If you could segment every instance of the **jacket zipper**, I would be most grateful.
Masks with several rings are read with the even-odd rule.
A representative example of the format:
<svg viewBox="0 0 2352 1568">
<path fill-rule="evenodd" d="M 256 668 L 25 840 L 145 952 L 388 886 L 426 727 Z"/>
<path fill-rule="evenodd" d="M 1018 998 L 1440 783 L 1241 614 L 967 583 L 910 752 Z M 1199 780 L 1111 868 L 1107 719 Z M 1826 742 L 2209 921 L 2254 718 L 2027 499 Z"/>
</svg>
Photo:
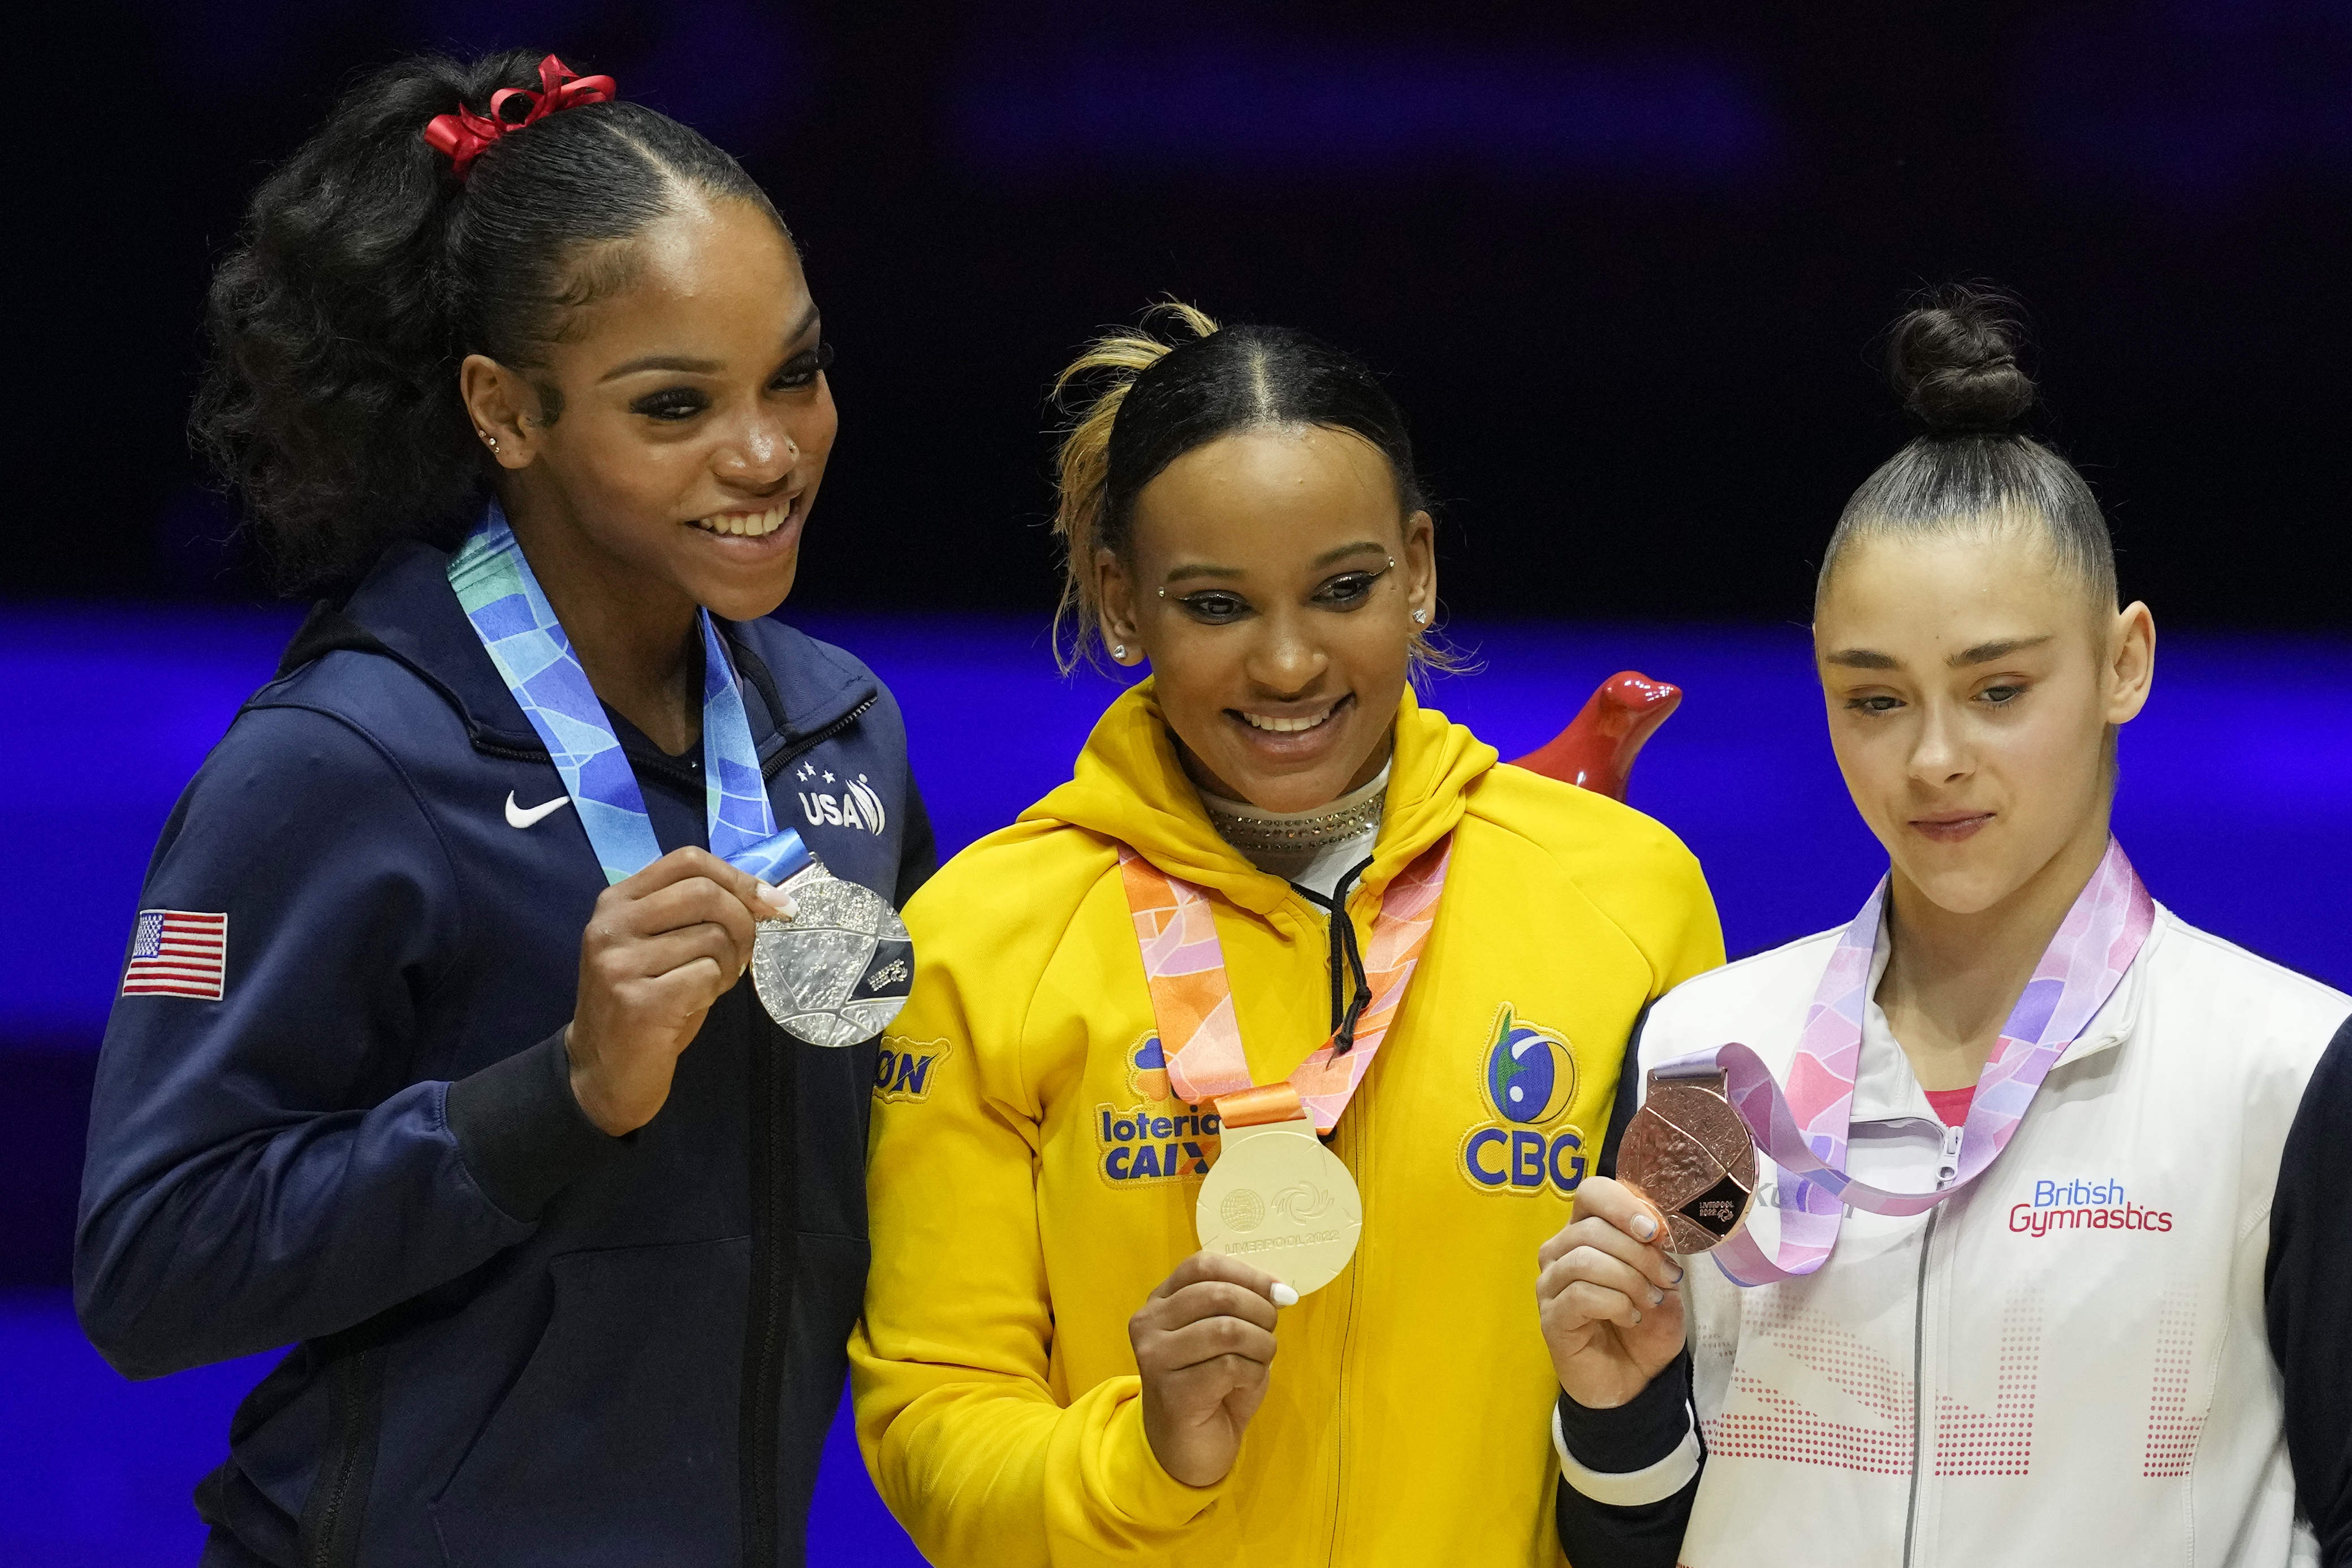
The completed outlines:
<svg viewBox="0 0 2352 1568">
<path fill-rule="evenodd" d="M 772 765 L 762 766 L 763 778 L 772 778 L 809 751 L 839 735 L 859 720 L 878 703 L 878 695 L 870 695 L 835 720 L 781 752 Z"/>
<path fill-rule="evenodd" d="M 793 1216 L 785 1211 L 785 1161 L 790 1155 L 784 1133 L 784 1074 L 790 1070 L 780 1031 L 764 1027 L 764 1017 L 751 1013 L 744 1020 L 753 1055 L 751 1110 L 753 1155 L 751 1313 L 742 1389 L 740 1439 L 743 1563 L 746 1568 L 772 1568 L 779 1561 L 780 1528 L 776 1493 L 779 1421 L 782 1378 L 780 1342 L 788 1329 L 795 1249 L 787 1242 Z"/>
<path fill-rule="evenodd" d="M 354 1397 L 347 1401 L 338 1430 L 334 1469 L 311 1552 L 311 1568 L 334 1568 L 338 1555 L 338 1528 L 347 1492 L 357 1464 L 362 1403 Z"/>
<path fill-rule="evenodd" d="M 1348 1301 L 1344 1316 L 1339 1369 L 1332 1511 L 1326 1562 L 1332 1564 L 1342 1561 L 1339 1550 L 1341 1523 L 1347 1518 L 1348 1465 L 1348 1434 L 1351 1413 L 1350 1397 L 1353 1343 L 1363 1294 L 1362 1286 L 1369 1240 L 1368 1234 L 1360 1234 L 1358 1249 L 1351 1263 Z M 1350 1124 L 1342 1137 L 1355 1159 L 1351 1163 L 1368 1186 L 1369 1102 L 1371 1085 L 1368 1076 L 1349 1103 L 1345 1120 Z"/>
<path fill-rule="evenodd" d="M 787 1181 L 790 1150 L 784 1124 L 797 1103 L 786 1096 L 787 1038 L 754 1010 L 749 1019 L 754 1060 L 751 1110 L 754 1166 L 751 1306 L 754 1316 L 746 1360 L 740 1422 L 742 1540 L 744 1568 L 769 1568 L 780 1559 L 781 1528 L 776 1499 L 777 1429 L 782 1395 L 782 1343 L 789 1333 L 791 1301 L 797 1251 L 793 1207 L 796 1185 Z M 779 775 L 793 761 L 850 727 L 878 703 L 878 695 L 867 698 L 786 749 L 762 769 L 763 780 Z"/>
<path fill-rule="evenodd" d="M 771 778 L 809 751 L 841 734 L 876 706 L 879 696 L 871 695 L 839 717 L 780 752 L 772 763 L 763 765 L 763 778 Z M 476 736 L 472 741 L 473 747 L 479 753 L 509 760 L 529 761 L 547 761 L 551 759 L 545 748 L 511 747 Z"/>
<path fill-rule="evenodd" d="M 1332 1506 L 1326 1560 L 1328 1565 L 1341 1561 L 1339 1551 L 1341 1522 L 1347 1518 L 1348 1450 L 1353 1341 L 1363 1295 L 1362 1288 L 1369 1247 L 1369 1224 L 1360 1235 L 1357 1249 L 1350 1265 L 1339 1368 Z M 1370 1186 L 1369 1164 L 1370 1106 L 1374 1086 L 1369 1073 L 1360 1083 L 1335 1131 L 1353 1160 L 1348 1162 L 1358 1180 L 1360 1195 Z M 1351 923 L 1344 899 L 1328 918 Z M 1360 1006 L 1351 1001 L 1346 1010 L 1350 1020 Z"/>
<path fill-rule="evenodd" d="M 1914 1385 L 1913 1414 L 1914 1434 L 1912 1466 L 1902 1562 L 1904 1568 L 1912 1568 L 1922 1485 L 1922 1469 L 1926 1458 L 1924 1362 L 1926 1310 L 1930 1254 L 1941 1208 L 1929 1209 L 1921 1240 L 1915 1307 Z"/>
<path fill-rule="evenodd" d="M 326 1371 L 331 1439 L 298 1526 L 298 1552 L 307 1568 L 339 1568 L 356 1560 L 368 1487 L 372 1477 L 373 1428 L 380 1416 L 375 1393 L 381 1348 L 356 1344 L 345 1337 Z M 344 1541 L 347 1527 L 352 1539 Z"/>
</svg>

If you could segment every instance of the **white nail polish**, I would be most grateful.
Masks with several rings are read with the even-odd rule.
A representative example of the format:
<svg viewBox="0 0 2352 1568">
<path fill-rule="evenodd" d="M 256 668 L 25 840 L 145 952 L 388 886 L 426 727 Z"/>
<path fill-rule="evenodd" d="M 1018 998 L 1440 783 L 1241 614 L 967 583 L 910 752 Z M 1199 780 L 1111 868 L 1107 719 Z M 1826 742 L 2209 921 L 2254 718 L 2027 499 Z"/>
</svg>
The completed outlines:
<svg viewBox="0 0 2352 1568">
<path fill-rule="evenodd" d="M 1286 1283 L 1278 1281 L 1272 1286 L 1271 1298 L 1277 1308 L 1285 1308 L 1297 1304 L 1300 1298 L 1298 1292 Z"/>
</svg>

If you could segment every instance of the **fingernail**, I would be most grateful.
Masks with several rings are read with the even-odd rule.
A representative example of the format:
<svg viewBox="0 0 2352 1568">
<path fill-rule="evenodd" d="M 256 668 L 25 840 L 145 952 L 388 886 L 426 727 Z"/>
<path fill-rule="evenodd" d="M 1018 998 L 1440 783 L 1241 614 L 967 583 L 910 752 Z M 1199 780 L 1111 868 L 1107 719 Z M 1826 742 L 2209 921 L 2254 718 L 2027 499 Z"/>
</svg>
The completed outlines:
<svg viewBox="0 0 2352 1568">
<path fill-rule="evenodd" d="M 1649 1290 L 1649 1298 L 1654 1305 L 1662 1304 L 1664 1298 L 1664 1292 L 1654 1287 Z"/>
<path fill-rule="evenodd" d="M 1673 1265 L 1674 1272 L 1670 1284 L 1679 1285 L 1685 1278 L 1685 1270 L 1678 1265 Z"/>
<path fill-rule="evenodd" d="M 781 887 L 761 882 L 759 885 L 759 897 L 781 916 L 788 918 L 797 915 L 797 905 L 792 895 Z"/>
<path fill-rule="evenodd" d="M 1654 1238 L 1657 1230 L 1657 1223 L 1648 1213 L 1635 1215 L 1633 1223 L 1633 1227 L 1635 1236 L 1645 1241 Z"/>
<path fill-rule="evenodd" d="M 1286 1283 L 1277 1281 L 1273 1285 L 1270 1293 L 1272 1301 L 1279 1309 L 1295 1305 L 1300 1299 L 1299 1294 L 1295 1289 Z"/>
<path fill-rule="evenodd" d="M 1633 1321 L 1636 1325 L 1640 1324 L 1643 1320 L 1643 1315 L 1639 1310 L 1635 1309 L 1633 1313 Z"/>
</svg>

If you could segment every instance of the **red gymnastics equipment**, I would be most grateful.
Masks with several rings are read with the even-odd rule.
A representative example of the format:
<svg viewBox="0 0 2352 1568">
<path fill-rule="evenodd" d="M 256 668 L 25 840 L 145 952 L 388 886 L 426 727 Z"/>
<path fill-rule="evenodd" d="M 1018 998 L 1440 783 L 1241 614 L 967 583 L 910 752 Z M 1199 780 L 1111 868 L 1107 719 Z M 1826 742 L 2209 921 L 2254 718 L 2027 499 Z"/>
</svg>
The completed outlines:
<svg viewBox="0 0 2352 1568">
<path fill-rule="evenodd" d="M 1622 671 L 1602 683 L 1570 723 L 1548 744 L 1514 760 L 1514 765 L 1623 800 L 1633 762 L 1645 742 L 1675 709 L 1684 695 L 1681 688 L 1633 671 Z"/>
</svg>

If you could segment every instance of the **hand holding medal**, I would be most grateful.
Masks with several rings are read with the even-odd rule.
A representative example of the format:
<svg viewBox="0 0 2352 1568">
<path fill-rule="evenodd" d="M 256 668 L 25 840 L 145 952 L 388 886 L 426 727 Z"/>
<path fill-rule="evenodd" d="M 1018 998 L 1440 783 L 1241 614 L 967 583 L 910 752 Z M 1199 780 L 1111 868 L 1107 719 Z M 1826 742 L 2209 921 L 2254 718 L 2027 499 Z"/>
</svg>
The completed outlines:
<svg viewBox="0 0 2352 1568">
<path fill-rule="evenodd" d="M 852 1046 L 877 1035 L 898 1015 L 915 979 L 915 951 L 888 899 L 831 873 L 790 827 L 779 830 L 731 656 L 709 612 L 695 612 L 703 647 L 703 763 L 710 849 L 662 854 L 641 790 L 597 695 L 502 512 L 492 505 L 449 563 L 449 586 L 559 774 L 609 883 L 581 958 L 581 983 L 587 993 L 592 962 L 630 967 L 630 961 L 593 956 L 598 931 L 652 939 L 655 953 L 715 960 L 723 993 L 747 971 L 770 1019 L 814 1046 Z M 655 925 L 688 897 L 702 901 L 691 927 Z M 620 976 L 642 990 L 668 970 Z M 696 1029 L 717 992 L 688 1011 Z M 690 952 L 695 939 L 728 952 Z M 606 915 L 615 895 L 629 915 Z M 730 901 L 751 920 L 727 915 Z"/>
<path fill-rule="evenodd" d="M 1910 1189 L 1885 1188 L 1852 1176 L 1846 1164 L 1865 1001 L 1889 884 L 1885 879 L 1834 946 L 1797 1045 L 1787 1092 L 1755 1051 L 1737 1041 L 1664 1061 L 1648 1073 L 1646 1099 L 1628 1127 L 1618 1159 L 1621 1176 L 1660 1205 L 1675 1251 L 1708 1251 L 1733 1283 L 1748 1287 L 1810 1275 L 1827 1262 L 1849 1207 L 1897 1218 L 1926 1213 L 1987 1171 L 2015 1134 L 2047 1073 L 2114 993 L 2154 925 L 2154 904 L 2118 843 L 2110 839 L 2100 864 L 2076 896 L 2013 1008 L 1982 1071 L 1964 1124 L 1946 1129 L 1933 1186 Z M 1765 1218 L 1751 1224 L 1760 1151 L 1774 1170 L 1778 1198 Z"/>
<path fill-rule="evenodd" d="M 1119 863 L 1172 1087 L 1189 1103 L 1215 1106 L 1221 1147 L 1195 1204 L 1201 1249 L 1178 1266 L 1130 1321 L 1129 1331 L 1142 1380 L 1145 1433 L 1163 1469 L 1189 1485 L 1210 1485 L 1230 1470 L 1248 1420 L 1263 1398 L 1274 1351 L 1275 1311 L 1330 1282 L 1350 1261 L 1362 1224 L 1361 1201 L 1351 1173 L 1322 1143 L 1376 1057 L 1429 933 L 1450 861 L 1450 840 L 1442 841 L 1390 881 L 1364 962 L 1369 996 L 1286 1080 L 1255 1085 L 1240 1038 L 1208 894 L 1122 848 Z"/>
<path fill-rule="evenodd" d="M 1206 1249 L 1187 1258 L 1151 1294 L 1129 1322 L 1129 1336 L 1142 1384 L 1142 1416 L 1148 1440 L 1164 1469 L 1187 1485 L 1208 1486 L 1222 1479 L 1231 1468 L 1248 1422 L 1265 1396 L 1276 1348 L 1276 1308 L 1296 1304 L 1298 1292 L 1259 1269 Z"/>
<path fill-rule="evenodd" d="M 1593 1176 L 1577 1188 L 1572 1221 L 1541 1246 L 1537 1291 L 1541 1327 L 1561 1386 L 1574 1401 L 1591 1409 L 1612 1408 L 1628 1402 L 1682 1352 L 1685 1335 L 1682 1266 L 1668 1255 L 1669 1235 L 1657 1209 L 1634 1188 L 1622 1182 Z"/>
<path fill-rule="evenodd" d="M 584 1113 L 609 1135 L 624 1135 L 650 1121 L 667 1099 L 677 1058 L 696 1036 L 711 1004 L 737 983 L 752 959 L 756 937 L 793 910 L 791 896 L 699 848 L 676 850 L 601 894 L 583 936 L 575 1012 L 565 1037 L 572 1091 Z"/>
</svg>

